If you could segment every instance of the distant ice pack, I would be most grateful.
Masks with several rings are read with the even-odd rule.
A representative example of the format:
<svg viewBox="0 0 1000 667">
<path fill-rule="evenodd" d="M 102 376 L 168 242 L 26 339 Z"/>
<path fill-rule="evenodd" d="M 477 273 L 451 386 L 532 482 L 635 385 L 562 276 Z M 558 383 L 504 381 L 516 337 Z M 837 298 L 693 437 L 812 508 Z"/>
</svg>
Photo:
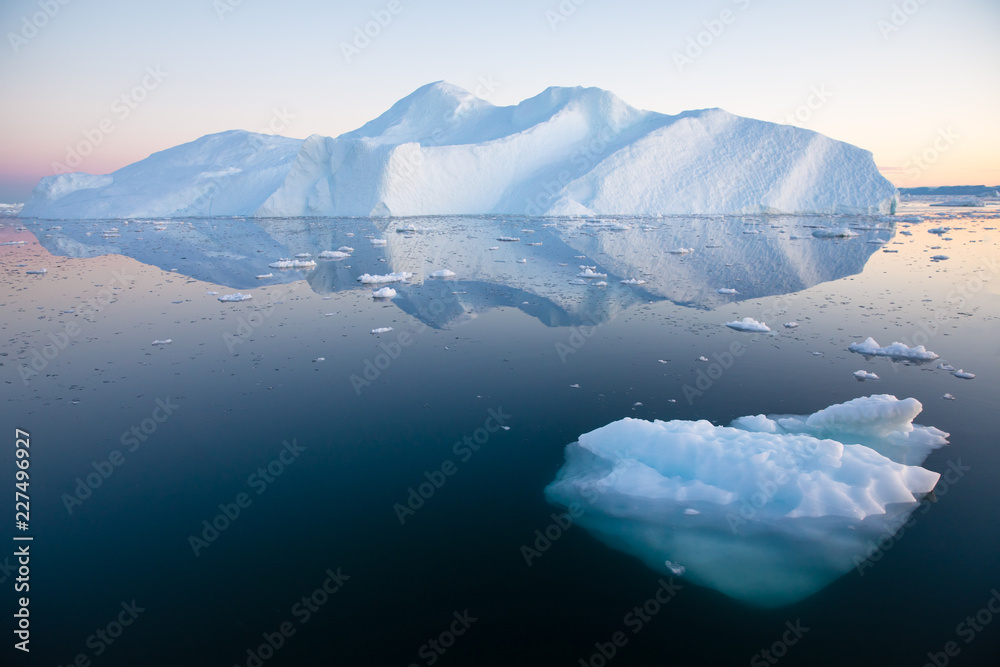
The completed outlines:
<svg viewBox="0 0 1000 667">
<path fill-rule="evenodd" d="M 946 444 L 948 433 L 911 423 L 923 408 L 916 399 L 876 395 L 852 400 L 805 416 L 779 415 L 742 417 L 723 427 L 704 421 L 647 421 L 628 417 L 587 433 L 565 448 L 565 463 L 544 493 L 550 502 L 570 509 L 578 522 L 607 545 L 633 555 L 656 571 L 676 575 L 676 565 L 684 568 L 684 578 L 755 606 L 772 608 L 790 604 L 815 593 L 865 560 L 881 537 L 896 533 L 941 476 L 920 466 L 931 451 Z"/>
</svg>

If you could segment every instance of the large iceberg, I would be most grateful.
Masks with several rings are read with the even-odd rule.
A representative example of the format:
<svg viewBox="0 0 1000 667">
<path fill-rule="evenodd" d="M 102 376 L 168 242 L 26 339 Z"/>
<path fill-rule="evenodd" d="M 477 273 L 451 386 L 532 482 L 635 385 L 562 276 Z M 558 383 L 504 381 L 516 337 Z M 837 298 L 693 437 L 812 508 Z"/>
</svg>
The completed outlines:
<svg viewBox="0 0 1000 667">
<path fill-rule="evenodd" d="M 553 87 L 514 106 L 498 107 L 456 86 L 441 82 L 422 87 L 361 128 L 334 138 L 314 135 L 302 140 L 237 131 L 214 134 L 158 153 L 109 175 L 65 174 L 43 178 L 22 210 L 22 217 L 71 218 L 230 216 L 287 217 L 310 216 L 394 216 L 459 214 L 614 215 L 797 213 L 886 214 L 894 211 L 899 194 L 878 171 L 870 152 L 805 129 L 736 116 L 718 108 L 669 115 L 633 108 L 605 89 Z"/>
<path fill-rule="evenodd" d="M 806 416 L 755 416 L 738 418 L 729 426 L 716 426 L 707 421 L 648 421 L 626 418 L 583 435 L 565 449 L 566 462 L 545 492 L 548 501 L 568 508 L 577 521 L 608 545 L 634 555 L 656 571 L 671 573 L 684 566 L 686 579 L 756 606 L 779 607 L 806 598 L 865 560 L 880 537 L 896 533 L 941 475 L 918 466 L 932 450 L 946 444 L 948 433 L 911 423 L 923 406 L 915 399 L 878 395 L 855 399 Z"/>
</svg>

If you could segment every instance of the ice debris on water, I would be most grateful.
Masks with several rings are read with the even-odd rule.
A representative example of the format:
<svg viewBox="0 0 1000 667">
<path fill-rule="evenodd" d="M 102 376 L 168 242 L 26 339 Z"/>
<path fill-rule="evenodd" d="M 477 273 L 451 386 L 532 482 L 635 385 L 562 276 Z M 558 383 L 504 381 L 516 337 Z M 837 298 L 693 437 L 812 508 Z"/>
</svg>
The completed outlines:
<svg viewBox="0 0 1000 667">
<path fill-rule="evenodd" d="M 746 316 L 744 319 L 725 323 L 726 326 L 735 330 L 746 332 L 753 332 L 764 333 L 772 331 L 765 323 L 759 322 L 754 319 Z"/>
<path fill-rule="evenodd" d="M 219 302 L 238 302 L 252 299 L 252 295 L 250 294 L 235 293 L 218 297 Z"/>
<path fill-rule="evenodd" d="M 937 354 L 928 350 L 922 345 L 910 347 L 903 343 L 895 342 L 891 345 L 886 347 L 880 346 L 872 337 L 868 337 L 864 342 L 850 344 L 847 350 L 869 356 L 883 356 L 898 359 L 908 359 L 928 361 L 939 358 Z"/>
</svg>

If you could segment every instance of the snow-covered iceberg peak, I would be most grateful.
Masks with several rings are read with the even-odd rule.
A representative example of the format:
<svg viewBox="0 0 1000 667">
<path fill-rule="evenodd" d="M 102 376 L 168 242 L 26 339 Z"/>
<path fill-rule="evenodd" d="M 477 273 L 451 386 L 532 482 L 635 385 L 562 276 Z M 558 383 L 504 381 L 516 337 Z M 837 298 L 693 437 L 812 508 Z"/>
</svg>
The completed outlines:
<svg viewBox="0 0 1000 667">
<path fill-rule="evenodd" d="M 757 606 L 777 608 L 811 595 L 865 560 L 873 542 L 896 531 L 939 479 L 939 474 L 918 466 L 932 449 L 946 444 L 947 433 L 911 424 L 921 407 L 918 401 L 883 395 L 860 398 L 807 416 L 756 416 L 739 418 L 725 428 L 706 421 L 648 421 L 626 418 L 583 435 L 565 449 L 566 463 L 545 491 L 548 501 L 573 509 L 578 522 L 610 546 L 634 555 L 652 568 L 665 573 L 674 572 L 666 563 L 684 566 L 686 579 Z M 897 459 L 914 458 L 908 465 Z"/>
<path fill-rule="evenodd" d="M 732 115 L 718 108 L 669 115 L 633 108 L 611 92 L 595 88 L 552 87 L 516 105 L 499 107 L 445 81 L 421 87 L 360 128 L 333 138 L 314 135 L 304 141 L 239 132 L 214 135 L 157 154 L 108 176 L 64 175 L 43 179 L 21 214 L 26 217 L 98 217 L 255 215 L 259 217 L 448 215 L 453 214 L 612 215 L 806 213 L 891 213 L 895 208 L 898 192 L 877 170 L 870 152 L 811 131 Z"/>
</svg>

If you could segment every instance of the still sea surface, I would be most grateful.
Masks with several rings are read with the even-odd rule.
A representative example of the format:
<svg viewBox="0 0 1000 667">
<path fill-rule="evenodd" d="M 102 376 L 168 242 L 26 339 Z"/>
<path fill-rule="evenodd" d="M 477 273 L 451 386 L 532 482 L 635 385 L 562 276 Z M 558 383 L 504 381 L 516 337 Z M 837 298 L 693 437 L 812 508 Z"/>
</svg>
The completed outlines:
<svg viewBox="0 0 1000 667">
<path fill-rule="evenodd" d="M 979 208 L 936 207 L 911 199 L 892 217 L 723 216 L 578 219 L 504 217 L 118 220 L 64 221 L 0 218 L 0 450 L 7 542 L 1 553 L 3 665 L 339 665 L 787 665 L 995 665 L 1000 654 L 1000 617 L 987 606 L 1000 587 L 1000 212 L 995 202 Z M 574 525 L 543 535 L 557 511 L 542 495 L 563 462 L 563 449 L 580 435 L 621 418 L 706 420 L 718 424 L 760 413 L 807 414 L 856 397 L 880 393 L 917 398 L 925 407 L 915 422 L 948 431 L 951 444 L 932 453 L 922 466 L 942 473 L 959 464 L 964 474 L 903 532 L 884 540 L 874 558 L 798 604 L 763 611 L 684 581 L 668 603 L 651 605 L 664 577 Z M 17 608 L 14 536 L 30 536 L 30 656 L 14 649 Z M 871 336 L 881 343 L 923 344 L 942 358 L 920 365 L 854 355 L 846 347 Z M 30 433 L 30 523 L 26 531 L 15 528 L 15 428 Z M 376 299 L 359 276 L 411 272 L 392 299 Z M 723 325 L 748 316 L 767 323 L 771 334 L 740 333 Z M 306 268 L 278 269 L 268 264 L 306 252 Z M 854 236 L 818 239 L 815 230 L 842 226 Z M 938 368 L 940 362 L 977 374 L 967 381 Z M 875 372 L 880 381 L 857 381 L 858 369 Z M 324 260 L 319 253 L 340 249 L 347 257 Z M 238 293 L 252 299 L 223 303 L 219 297 Z"/>
</svg>

